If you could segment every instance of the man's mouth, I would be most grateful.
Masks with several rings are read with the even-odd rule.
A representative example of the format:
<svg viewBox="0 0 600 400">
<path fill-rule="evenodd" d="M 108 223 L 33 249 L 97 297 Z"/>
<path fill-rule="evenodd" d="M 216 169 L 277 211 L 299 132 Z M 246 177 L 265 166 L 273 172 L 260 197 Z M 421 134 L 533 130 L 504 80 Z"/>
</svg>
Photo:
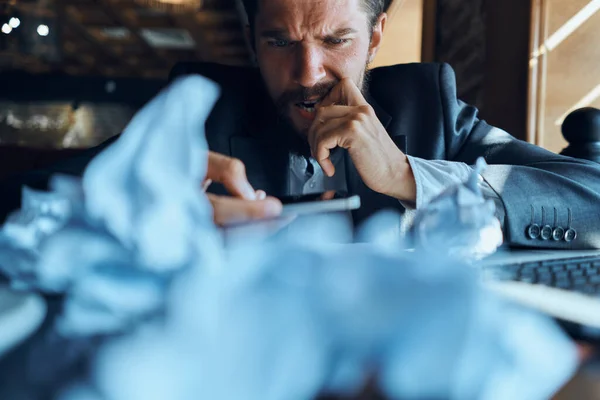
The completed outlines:
<svg viewBox="0 0 600 400">
<path fill-rule="evenodd" d="M 320 98 L 319 100 L 307 101 L 306 101 L 299 103 L 294 104 L 301 109 L 309 113 L 314 113 L 316 110 L 316 105 L 320 102 Z"/>
</svg>

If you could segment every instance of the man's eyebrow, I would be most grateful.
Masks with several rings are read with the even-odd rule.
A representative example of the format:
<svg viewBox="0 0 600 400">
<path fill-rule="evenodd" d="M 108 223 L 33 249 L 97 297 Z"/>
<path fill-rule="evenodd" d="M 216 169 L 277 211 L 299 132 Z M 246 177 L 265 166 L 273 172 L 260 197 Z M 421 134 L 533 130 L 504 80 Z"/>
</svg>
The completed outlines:
<svg viewBox="0 0 600 400">
<path fill-rule="evenodd" d="M 332 33 L 332 34 L 326 36 L 337 36 L 335 37 L 345 36 L 350 34 L 354 34 L 358 32 L 358 31 L 352 28 L 342 28 L 344 29 L 339 29 Z"/>
<path fill-rule="evenodd" d="M 284 37 L 288 37 L 289 33 L 283 29 L 268 29 L 260 32 L 260 36 L 264 38 L 271 38 L 278 37 L 276 38 Z M 327 37 L 339 37 L 357 33 L 358 31 L 353 28 L 342 28 L 344 29 L 339 29 L 330 34 L 324 35 Z"/>
</svg>

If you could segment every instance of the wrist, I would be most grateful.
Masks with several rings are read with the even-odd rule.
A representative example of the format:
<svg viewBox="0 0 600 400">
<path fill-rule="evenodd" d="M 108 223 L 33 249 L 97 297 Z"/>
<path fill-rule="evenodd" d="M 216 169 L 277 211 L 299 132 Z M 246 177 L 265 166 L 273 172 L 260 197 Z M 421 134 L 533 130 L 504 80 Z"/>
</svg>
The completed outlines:
<svg viewBox="0 0 600 400">
<path fill-rule="evenodd" d="M 391 172 L 392 175 L 390 180 L 391 184 L 388 193 L 385 194 L 404 202 L 416 202 L 416 182 L 413 171 L 408 158 L 405 154 L 401 153 L 401 156 L 395 165 L 392 167 Z"/>
</svg>

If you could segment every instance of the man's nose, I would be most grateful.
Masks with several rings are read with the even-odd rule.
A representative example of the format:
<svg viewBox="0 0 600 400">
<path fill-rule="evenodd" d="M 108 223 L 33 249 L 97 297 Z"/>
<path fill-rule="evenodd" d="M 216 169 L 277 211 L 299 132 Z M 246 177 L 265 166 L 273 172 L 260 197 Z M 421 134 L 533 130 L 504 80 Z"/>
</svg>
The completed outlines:
<svg viewBox="0 0 600 400">
<path fill-rule="evenodd" d="M 326 76 L 326 72 L 323 63 L 323 53 L 313 46 L 299 46 L 297 50 L 297 55 L 295 79 L 296 83 L 307 88 L 312 87 L 323 80 Z"/>
</svg>

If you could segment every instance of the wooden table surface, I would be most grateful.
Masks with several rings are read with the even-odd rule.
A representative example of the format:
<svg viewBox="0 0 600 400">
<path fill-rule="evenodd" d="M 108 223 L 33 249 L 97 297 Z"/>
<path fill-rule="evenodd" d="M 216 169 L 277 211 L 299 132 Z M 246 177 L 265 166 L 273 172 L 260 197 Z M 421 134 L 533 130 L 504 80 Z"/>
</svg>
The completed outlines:
<svg viewBox="0 0 600 400">
<path fill-rule="evenodd" d="M 600 400 L 600 365 L 595 365 L 597 366 L 588 367 L 580 371 L 554 398 L 554 400 Z"/>
</svg>

